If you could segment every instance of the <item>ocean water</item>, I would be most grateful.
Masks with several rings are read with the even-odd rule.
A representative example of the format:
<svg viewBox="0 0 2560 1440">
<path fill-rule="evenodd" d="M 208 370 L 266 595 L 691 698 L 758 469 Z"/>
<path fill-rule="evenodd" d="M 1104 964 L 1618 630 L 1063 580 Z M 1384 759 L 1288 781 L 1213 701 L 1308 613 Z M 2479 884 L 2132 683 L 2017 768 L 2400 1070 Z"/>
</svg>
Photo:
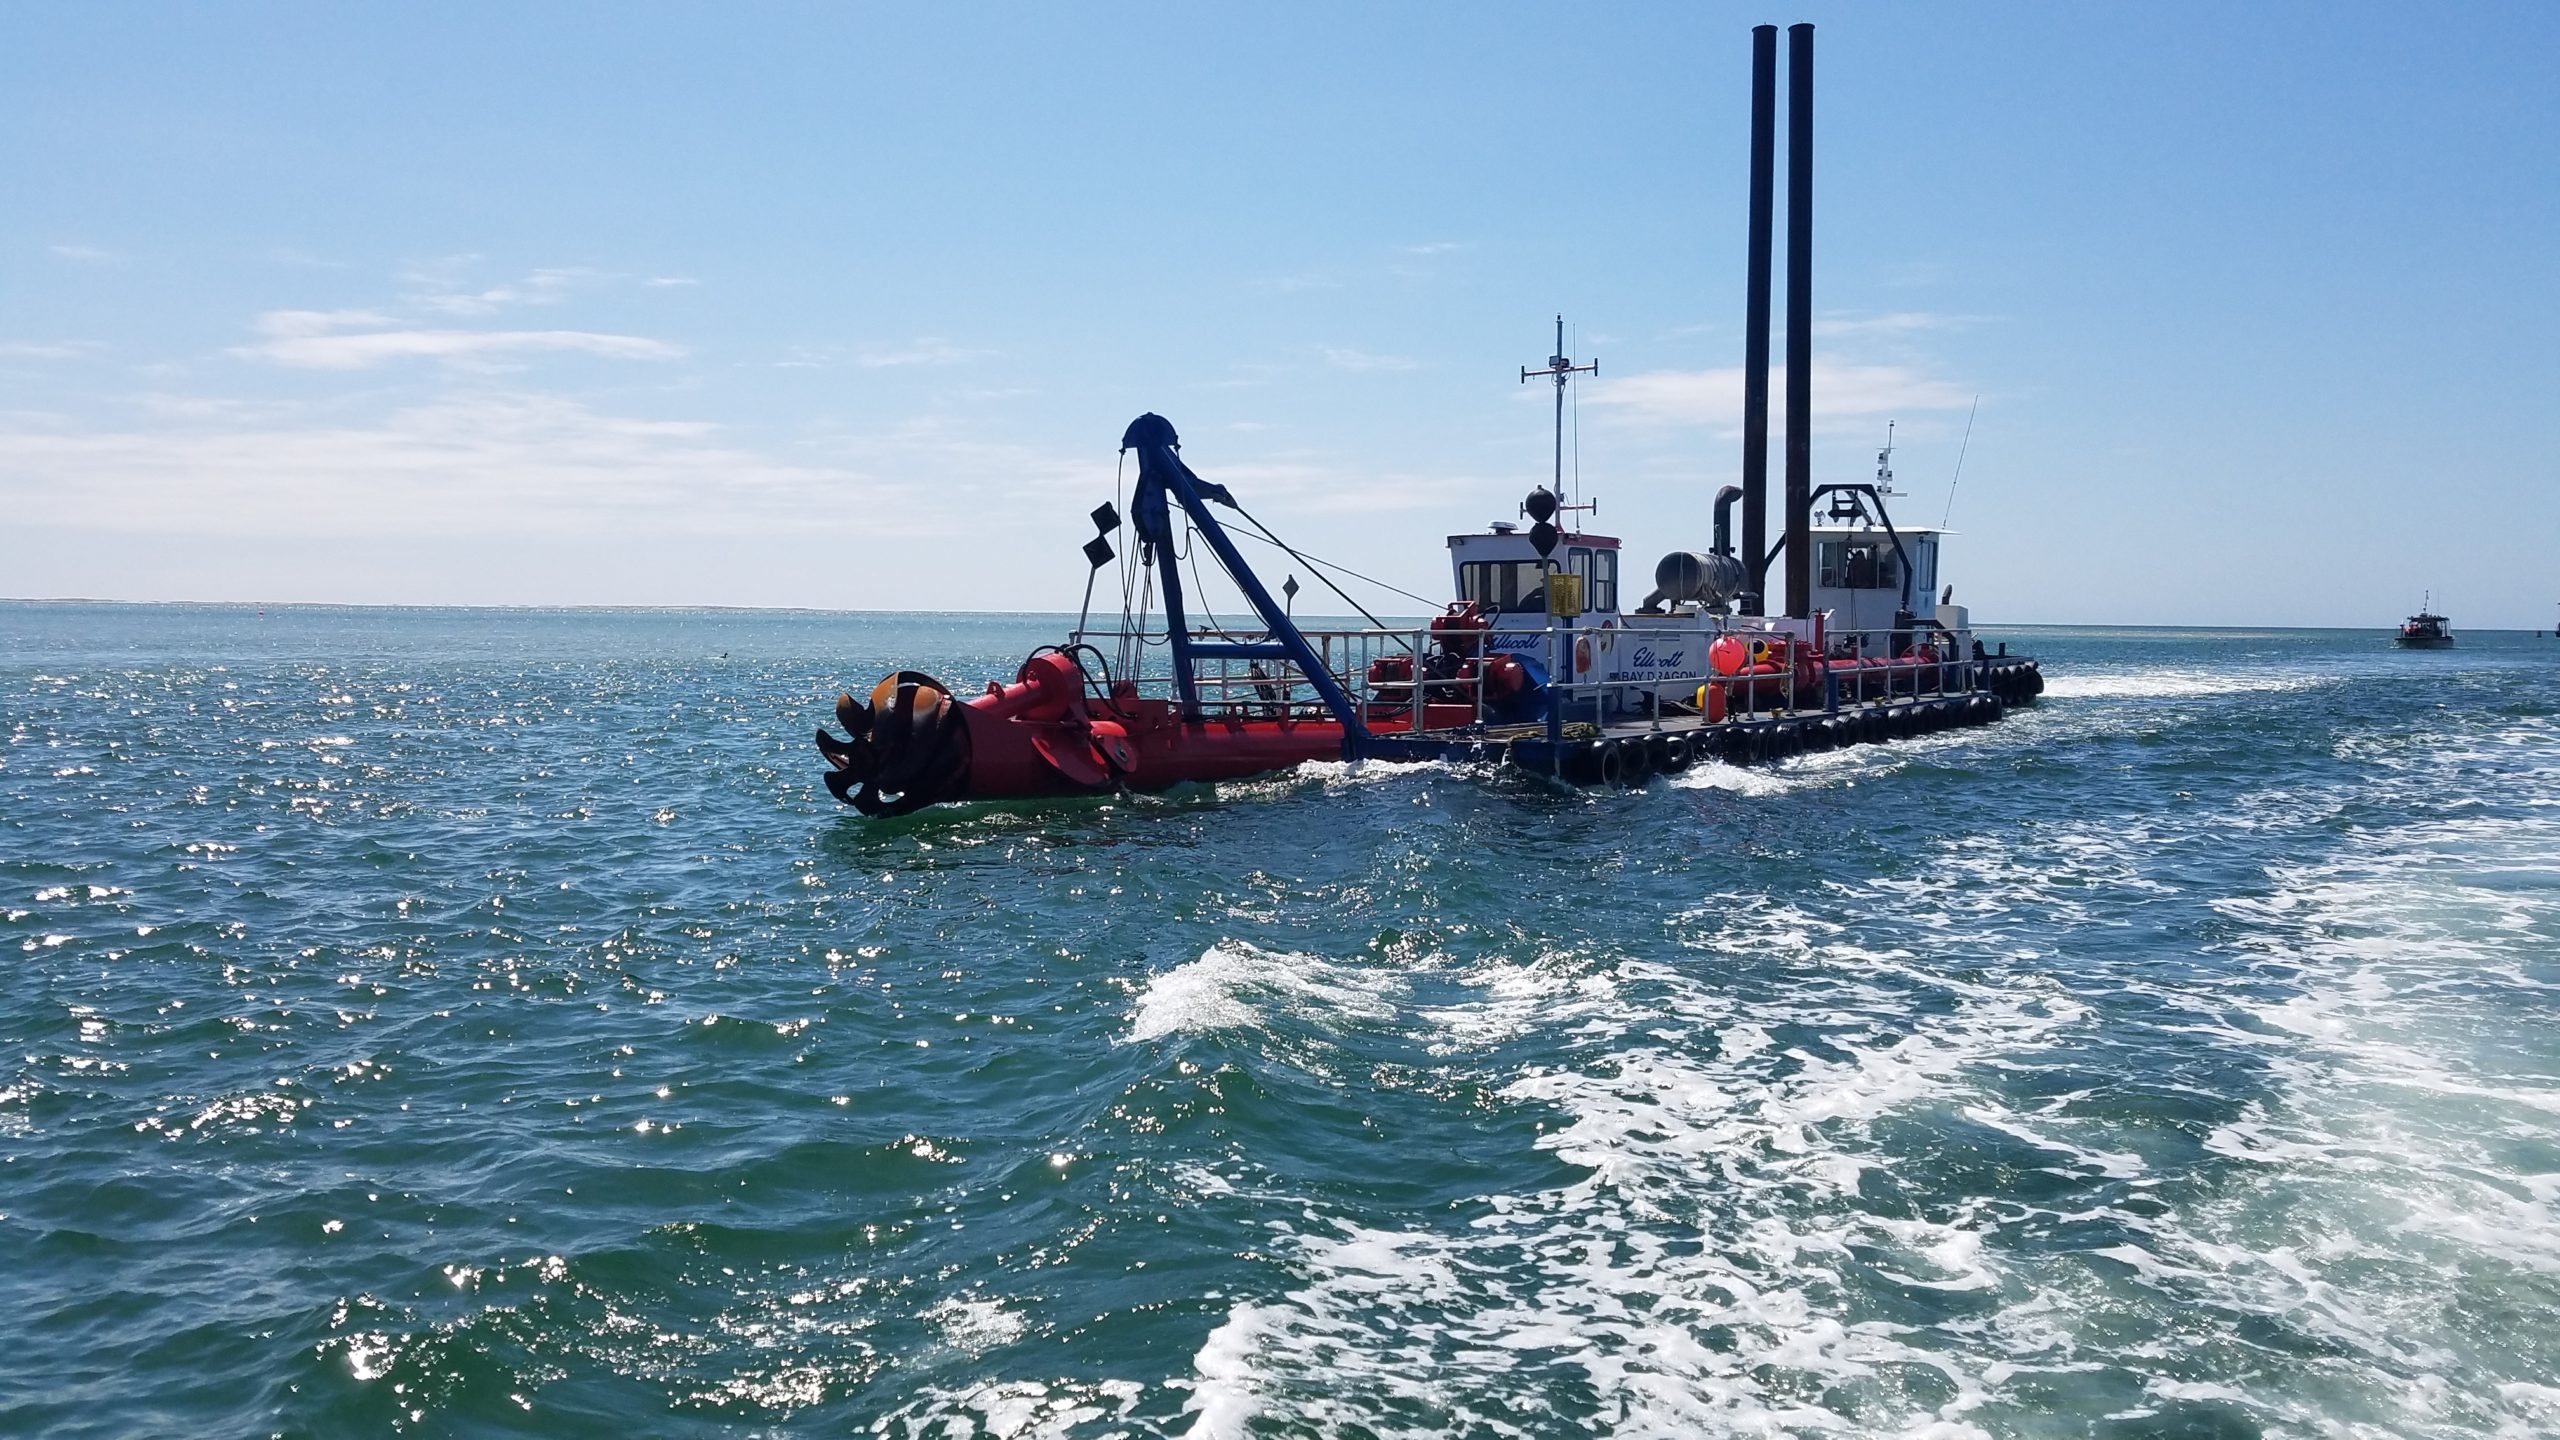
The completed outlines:
<svg viewBox="0 0 2560 1440">
<path fill-rule="evenodd" d="M 837 690 L 907 664 L 973 685 L 1060 628 L 1042 617 L 4 606 L 0 638 L 0 1435 L 1265 1435 L 2536 1436 L 2560 1433 L 2560 640 L 2470 632 L 2452 653 L 2398 653 L 2376 632 L 2011 631 L 2052 677 L 2043 706 L 1989 729 L 1592 793 L 1472 769 L 1336 767 L 1137 800 L 954 808 L 868 823 L 826 798 L 808 736 Z"/>
</svg>

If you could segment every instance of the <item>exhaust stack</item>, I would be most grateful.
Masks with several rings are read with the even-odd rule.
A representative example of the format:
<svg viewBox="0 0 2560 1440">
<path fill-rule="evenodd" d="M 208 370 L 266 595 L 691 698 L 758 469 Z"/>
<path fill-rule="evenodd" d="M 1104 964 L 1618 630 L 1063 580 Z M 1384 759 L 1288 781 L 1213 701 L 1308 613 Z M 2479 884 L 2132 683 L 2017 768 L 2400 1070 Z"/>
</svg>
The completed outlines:
<svg viewBox="0 0 2560 1440">
<path fill-rule="evenodd" d="M 1751 101 L 1742 464 L 1744 593 L 1739 597 L 1741 614 L 1763 615 L 1768 544 L 1766 534 L 1771 281 L 1777 26 L 1754 27 Z"/>
<path fill-rule="evenodd" d="M 1813 25 L 1806 23 L 1789 27 L 1788 320 L 1785 413 L 1786 615 L 1799 618 L 1810 616 L 1812 575 L 1810 447 L 1810 395 L 1812 212 L 1812 103 Z"/>
</svg>

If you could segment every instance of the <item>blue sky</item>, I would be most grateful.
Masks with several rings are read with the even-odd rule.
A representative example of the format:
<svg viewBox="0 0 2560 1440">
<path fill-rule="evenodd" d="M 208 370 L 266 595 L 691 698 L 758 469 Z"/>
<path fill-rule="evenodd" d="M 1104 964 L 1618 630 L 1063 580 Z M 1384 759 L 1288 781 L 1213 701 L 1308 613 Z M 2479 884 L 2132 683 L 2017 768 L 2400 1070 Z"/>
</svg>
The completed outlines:
<svg viewBox="0 0 2560 1440">
<path fill-rule="evenodd" d="M 1561 311 L 1603 371 L 1579 393 L 1578 468 L 1636 561 L 1706 543 L 1708 500 L 1737 470 L 1748 26 L 1817 22 L 1816 478 L 1863 479 L 1892 420 L 1908 518 L 1936 521 L 1978 395 L 1946 572 L 1978 615 L 2010 621 L 2382 625 L 2433 594 L 2464 625 L 2551 625 L 2560 596 L 2560 7 L 1808 5 L 1784 14 L 1705 6 L 668 7 L 539 5 L 0 8 L 0 594 L 202 599 L 1052 609 L 1076 603 L 1085 510 L 1111 490 L 1120 429 L 1150 408 L 1181 427 L 1189 460 L 1301 546 L 1431 595 L 1447 588 L 1441 536 L 1507 514 L 1549 463 L 1547 399 L 1517 381 Z"/>
</svg>

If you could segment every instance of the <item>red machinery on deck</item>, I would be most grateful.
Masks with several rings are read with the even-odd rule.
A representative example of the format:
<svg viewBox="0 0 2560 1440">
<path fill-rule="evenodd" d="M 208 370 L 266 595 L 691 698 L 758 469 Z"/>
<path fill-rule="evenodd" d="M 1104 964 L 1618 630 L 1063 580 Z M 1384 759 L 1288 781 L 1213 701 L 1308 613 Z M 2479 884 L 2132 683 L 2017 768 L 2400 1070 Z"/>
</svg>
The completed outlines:
<svg viewBox="0 0 2560 1440">
<path fill-rule="evenodd" d="M 1139 697 L 1125 681 L 1096 695 L 1074 652 L 1053 646 L 1034 653 L 1011 686 L 991 683 L 982 695 L 957 700 L 938 680 L 906 670 L 881 681 L 867 706 L 849 695 L 840 697 L 836 713 L 851 742 L 818 731 L 818 745 L 832 766 L 824 781 L 832 794 L 872 816 L 896 815 L 947 800 L 1051 796 L 1161 789 L 1183 782 L 1229 779 L 1277 770 L 1308 760 L 1342 757 L 1346 732 L 1339 722 L 1290 717 L 1183 719 L 1173 702 Z"/>
</svg>

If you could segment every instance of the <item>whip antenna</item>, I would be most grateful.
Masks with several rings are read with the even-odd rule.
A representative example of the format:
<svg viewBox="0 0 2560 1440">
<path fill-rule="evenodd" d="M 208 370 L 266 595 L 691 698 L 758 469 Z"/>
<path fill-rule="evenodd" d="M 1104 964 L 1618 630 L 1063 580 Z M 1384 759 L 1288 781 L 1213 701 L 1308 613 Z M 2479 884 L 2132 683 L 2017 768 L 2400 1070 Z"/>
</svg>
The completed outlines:
<svg viewBox="0 0 2560 1440">
<path fill-rule="evenodd" d="M 1950 519 L 1957 486 L 1960 482 L 1962 465 L 1969 448 L 1970 434 L 1979 405 L 1978 394 L 1974 399 L 1968 415 L 1968 420 L 1953 477 L 1951 481 L 1945 512 L 1942 516 L 1941 529 L 1945 528 Z"/>
</svg>

